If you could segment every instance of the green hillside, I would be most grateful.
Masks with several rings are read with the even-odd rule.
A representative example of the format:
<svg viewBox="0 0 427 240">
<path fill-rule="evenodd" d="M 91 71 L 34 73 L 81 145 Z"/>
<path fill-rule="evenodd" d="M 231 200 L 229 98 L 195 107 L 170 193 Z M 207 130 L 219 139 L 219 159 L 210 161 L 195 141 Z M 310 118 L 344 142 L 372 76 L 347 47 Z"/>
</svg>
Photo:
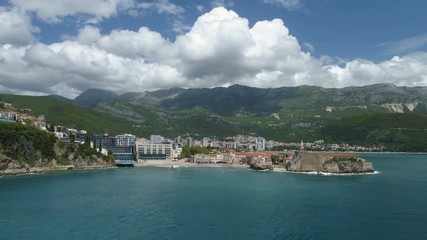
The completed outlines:
<svg viewBox="0 0 427 240">
<path fill-rule="evenodd" d="M 323 137 L 330 141 L 339 141 L 356 144 L 386 146 L 389 151 L 427 151 L 427 116 L 413 113 L 400 114 L 386 113 L 379 113 L 373 114 L 356 116 L 343 118 L 335 121 L 330 121 L 321 131 Z"/>
<path fill-rule="evenodd" d="M 121 95 L 107 94 L 109 96 L 100 96 L 103 91 L 93 90 L 82 93 L 86 101 L 85 108 L 66 100 L 56 97 L 36 97 L 5 95 L 0 95 L 3 100 L 13 103 L 17 108 L 31 108 L 36 115 L 44 114 L 50 122 L 58 123 L 70 128 L 84 129 L 93 132 L 107 132 L 111 134 L 124 133 L 132 133 L 138 136 L 147 137 L 151 134 L 160 134 L 166 137 L 173 138 L 179 135 L 196 137 L 215 137 L 220 139 L 238 134 L 266 137 L 266 139 L 287 142 L 298 142 L 302 139 L 306 142 L 324 139 L 329 143 L 347 143 L 365 145 L 377 145 L 386 146 L 389 150 L 414 151 L 427 151 L 425 137 L 427 122 L 427 88 L 420 87 L 416 88 L 399 87 L 389 84 L 378 84 L 369 86 L 337 89 L 328 89 L 311 86 L 287 87 L 272 89 L 253 88 L 237 85 L 226 88 L 222 87 L 210 89 L 171 89 L 140 93 L 132 92 Z"/>
<path fill-rule="evenodd" d="M 52 134 L 41 130 L 33 126 L 25 125 L 18 123 L 0 123 L 0 176 L 5 175 L 9 175 L 24 174 L 45 171 L 40 169 L 33 169 L 34 167 L 38 168 L 42 167 L 54 168 L 64 166 L 72 166 L 77 168 L 94 167 L 101 167 L 112 166 L 114 161 L 112 156 L 104 156 L 95 149 L 91 148 L 89 143 L 83 144 L 66 144 L 60 141 Z"/>
<path fill-rule="evenodd" d="M 44 131 L 39 130 L 34 127 L 16 123 L 0 123 L 0 152 L 10 158 L 25 162 L 32 162 L 39 157 L 50 160 L 55 159 L 54 145 L 57 139 L 55 136 Z M 0 157 L 0 161 L 5 161 L 4 157 Z M 39 153 L 40 156 L 36 155 Z"/>
<path fill-rule="evenodd" d="M 115 134 L 127 132 L 131 133 L 142 134 L 142 130 L 138 128 L 134 128 L 128 123 L 113 116 L 100 113 L 97 113 L 74 104 L 49 96 L 24 96 L 4 94 L 0 94 L 0 99 L 6 102 L 12 103 L 14 107 L 21 109 L 24 108 L 28 108 L 32 109 L 34 115 L 45 115 L 48 122 L 62 125 L 68 128 L 83 129 L 92 132 L 103 132 L 111 134 Z"/>
</svg>

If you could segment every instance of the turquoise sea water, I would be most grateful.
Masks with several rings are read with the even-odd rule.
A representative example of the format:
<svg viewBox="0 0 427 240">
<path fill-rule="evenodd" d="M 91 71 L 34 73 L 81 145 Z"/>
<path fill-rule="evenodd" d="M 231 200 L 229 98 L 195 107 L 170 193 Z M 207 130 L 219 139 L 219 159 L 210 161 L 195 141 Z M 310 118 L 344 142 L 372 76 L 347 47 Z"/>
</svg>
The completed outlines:
<svg viewBox="0 0 427 240">
<path fill-rule="evenodd" d="M 362 156 L 373 162 L 380 174 L 359 176 L 321 176 L 286 173 L 255 172 L 250 170 L 221 168 L 180 168 L 176 171 L 164 168 L 127 168 L 89 171 L 62 172 L 40 175 L 9 177 L 0 177 L 0 239 L 427 239 L 427 155 L 403 154 L 370 154 Z"/>
</svg>

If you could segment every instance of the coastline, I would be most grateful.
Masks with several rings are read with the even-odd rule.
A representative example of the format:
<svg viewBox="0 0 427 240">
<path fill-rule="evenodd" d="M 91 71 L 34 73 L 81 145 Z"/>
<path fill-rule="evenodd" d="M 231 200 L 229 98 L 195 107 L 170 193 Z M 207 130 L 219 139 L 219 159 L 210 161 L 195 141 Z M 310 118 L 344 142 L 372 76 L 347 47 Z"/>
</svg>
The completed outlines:
<svg viewBox="0 0 427 240">
<path fill-rule="evenodd" d="M 214 168 L 223 167 L 234 168 L 247 169 L 251 168 L 246 164 L 219 164 L 211 163 L 213 164 L 203 163 L 195 163 L 187 162 L 180 160 L 176 161 L 164 160 L 147 160 L 146 162 L 140 163 L 136 163 L 135 162 L 134 167 L 162 167 L 166 168 L 179 167 L 210 167 Z"/>
<path fill-rule="evenodd" d="M 77 167 L 73 165 L 63 165 L 65 166 L 44 167 L 23 168 L 19 169 L 9 169 L 1 171 L 0 172 L 0 177 L 5 176 L 18 176 L 31 175 L 42 174 L 46 174 L 50 172 L 61 171 L 70 171 L 91 170 L 95 170 L 106 169 L 117 168 L 117 166 L 81 166 Z"/>
<path fill-rule="evenodd" d="M 289 171 L 285 171 L 287 172 L 295 174 L 313 175 L 324 176 L 355 176 L 372 175 L 376 175 L 382 173 L 379 171 L 370 172 L 354 173 L 335 173 L 327 172 L 315 171 L 303 172 Z"/>
<path fill-rule="evenodd" d="M 116 168 L 120 168 L 120 166 L 108 165 L 110 166 L 83 166 L 66 165 L 62 166 L 38 167 L 29 168 L 11 169 L 0 171 L 0 176 L 18 176 L 40 174 L 46 174 L 50 172 L 61 171 L 69 171 L 92 170 L 96 170 Z M 229 168 L 250 169 L 249 165 L 243 164 L 204 164 L 194 163 L 182 161 L 156 160 L 148 160 L 147 162 L 141 163 L 134 163 L 134 167 L 140 168 L 143 167 L 157 167 L 168 168 L 191 167 L 199 167 L 220 168 L 222 167 Z"/>
<path fill-rule="evenodd" d="M 195 163 L 180 161 L 149 160 L 149 161 L 142 163 L 135 163 L 134 167 L 138 168 L 151 167 L 167 168 L 171 168 L 175 169 L 184 167 L 201 168 L 226 168 L 247 169 L 251 169 L 249 165 L 243 164 L 217 164 Z M 97 170 L 119 168 L 118 166 L 90 166 L 76 167 L 72 165 L 65 166 L 45 167 L 36 167 L 28 169 L 16 169 L 0 171 L 0 177 L 7 176 L 22 176 L 26 175 L 47 174 L 50 172 L 61 171 L 74 171 Z M 319 172 L 315 171 L 307 172 L 303 172 L 289 171 L 282 167 L 274 167 L 274 170 L 263 170 L 265 171 L 279 173 L 288 173 L 309 175 L 332 176 L 349 176 L 372 175 L 380 174 L 381 172 L 377 171 L 364 173 L 339 173 Z"/>
<path fill-rule="evenodd" d="M 146 162 L 140 163 L 134 163 L 134 167 L 139 168 L 150 167 L 171 168 L 175 169 L 184 167 L 205 168 L 226 168 L 247 169 L 251 169 L 249 165 L 245 164 L 236 164 L 238 163 L 231 164 L 221 163 L 223 164 L 213 163 L 197 163 L 187 162 L 183 160 L 174 161 L 170 160 L 147 160 Z M 97 166 L 83 166 L 66 165 L 62 166 L 36 167 L 31 168 L 13 169 L 9 169 L 0 171 L 0 176 L 17 176 L 39 174 L 46 174 L 50 172 L 61 171 L 67 171 L 96 170 L 116 168 L 120 168 L 120 166 L 109 165 Z M 321 172 L 315 171 L 309 172 L 287 171 L 286 168 L 273 165 L 273 170 L 266 170 L 270 172 L 302 174 L 310 175 L 333 176 L 346 176 L 367 175 L 380 174 L 380 172 L 378 171 L 363 173 L 339 173 Z"/>
</svg>

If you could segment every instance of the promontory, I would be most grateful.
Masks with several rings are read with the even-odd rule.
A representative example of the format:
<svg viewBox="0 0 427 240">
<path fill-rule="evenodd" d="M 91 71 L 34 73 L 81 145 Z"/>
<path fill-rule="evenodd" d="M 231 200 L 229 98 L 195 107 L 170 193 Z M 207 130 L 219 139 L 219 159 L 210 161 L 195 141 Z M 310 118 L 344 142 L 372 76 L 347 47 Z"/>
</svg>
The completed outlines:
<svg viewBox="0 0 427 240">
<path fill-rule="evenodd" d="M 340 174 L 345 173 L 354 173 L 358 174 L 363 173 L 369 173 L 374 172 L 372 163 L 368 162 L 364 159 L 356 157 L 356 154 L 350 153 L 324 153 L 308 152 L 300 151 L 295 153 L 293 157 L 289 162 L 288 167 L 287 166 L 288 171 L 301 172 L 324 172 Z"/>
</svg>

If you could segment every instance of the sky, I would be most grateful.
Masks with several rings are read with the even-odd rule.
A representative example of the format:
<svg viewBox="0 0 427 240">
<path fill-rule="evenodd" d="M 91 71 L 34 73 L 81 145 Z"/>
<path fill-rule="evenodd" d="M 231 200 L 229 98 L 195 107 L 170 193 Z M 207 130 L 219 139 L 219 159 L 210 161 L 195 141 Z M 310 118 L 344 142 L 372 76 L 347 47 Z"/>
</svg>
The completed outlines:
<svg viewBox="0 0 427 240">
<path fill-rule="evenodd" d="M 74 98 L 87 89 L 94 88 L 110 90 L 118 93 L 151 91 L 175 87 L 190 88 L 229 86 L 236 84 L 265 88 L 273 88 L 287 86 L 312 85 L 330 88 L 386 83 L 402 86 L 427 86 L 427 0 L 362 0 L 354 1 L 330 0 L 123 0 L 0 0 L 0 93 L 8 93 L 28 95 L 47 95 L 54 94 Z"/>
</svg>

